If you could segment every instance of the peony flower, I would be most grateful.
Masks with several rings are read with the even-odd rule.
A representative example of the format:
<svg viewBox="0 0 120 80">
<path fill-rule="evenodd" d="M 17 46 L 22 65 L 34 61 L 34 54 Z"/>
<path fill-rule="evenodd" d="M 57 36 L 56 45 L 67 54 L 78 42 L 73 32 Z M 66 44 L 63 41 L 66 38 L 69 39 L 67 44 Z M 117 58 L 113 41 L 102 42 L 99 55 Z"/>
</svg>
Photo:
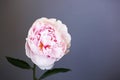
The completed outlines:
<svg viewBox="0 0 120 80">
<path fill-rule="evenodd" d="M 34 22 L 32 26 L 29 30 L 28 35 L 26 39 L 25 47 L 26 51 L 26 55 L 31 59 L 33 63 L 37 65 L 40 69 L 44 70 L 45 69 L 51 69 L 56 61 L 60 60 L 64 55 L 68 53 L 71 43 L 71 37 L 65 24 L 64 24 L 59 20 L 57 20 L 53 18 L 49 19 L 45 18 L 42 18 L 38 19 Z"/>
</svg>

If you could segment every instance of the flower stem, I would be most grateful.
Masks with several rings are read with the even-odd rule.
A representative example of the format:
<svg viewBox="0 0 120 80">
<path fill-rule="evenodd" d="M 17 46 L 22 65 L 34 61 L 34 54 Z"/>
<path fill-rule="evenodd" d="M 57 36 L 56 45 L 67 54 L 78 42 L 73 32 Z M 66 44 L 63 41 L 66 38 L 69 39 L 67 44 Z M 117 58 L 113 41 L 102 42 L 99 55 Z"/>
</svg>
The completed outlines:
<svg viewBox="0 0 120 80">
<path fill-rule="evenodd" d="M 34 63 L 33 67 L 32 71 L 33 69 L 33 80 L 37 80 L 36 77 L 36 65 Z"/>
</svg>

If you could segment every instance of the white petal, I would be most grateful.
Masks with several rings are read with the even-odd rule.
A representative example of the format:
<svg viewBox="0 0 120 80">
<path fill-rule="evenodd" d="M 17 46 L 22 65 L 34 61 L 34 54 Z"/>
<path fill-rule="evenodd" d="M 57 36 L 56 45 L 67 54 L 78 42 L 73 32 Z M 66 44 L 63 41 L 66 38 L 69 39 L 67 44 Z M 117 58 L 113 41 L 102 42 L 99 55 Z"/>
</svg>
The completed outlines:
<svg viewBox="0 0 120 80">
<path fill-rule="evenodd" d="M 31 58 L 33 62 L 34 63 L 40 68 L 43 70 L 46 69 L 51 69 L 53 67 L 54 63 L 56 60 L 52 58 L 48 58 L 47 56 L 35 55 Z"/>
</svg>

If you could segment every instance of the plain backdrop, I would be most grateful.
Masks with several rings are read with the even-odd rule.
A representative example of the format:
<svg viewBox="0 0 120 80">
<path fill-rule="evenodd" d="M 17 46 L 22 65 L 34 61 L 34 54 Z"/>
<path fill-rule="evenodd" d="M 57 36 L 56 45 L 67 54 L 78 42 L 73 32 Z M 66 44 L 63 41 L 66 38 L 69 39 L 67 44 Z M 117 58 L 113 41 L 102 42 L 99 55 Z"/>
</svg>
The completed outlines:
<svg viewBox="0 0 120 80">
<path fill-rule="evenodd" d="M 68 68 L 73 70 L 67 73 L 61 73 L 47 78 L 44 80 L 120 80 L 120 1 L 118 0 L 0 0 L 0 80 L 32 80 L 32 71 L 27 70 L 23 70 L 13 66 L 9 63 L 7 61 L 4 56 L 10 56 L 12 57 L 21 59 L 27 61 L 32 67 L 32 63 L 31 60 L 26 57 L 25 52 L 24 46 L 25 42 L 25 39 L 27 35 L 27 33 L 33 22 L 37 19 L 42 17 L 55 18 L 62 20 L 62 22 L 68 26 L 69 33 L 71 34 L 72 38 L 72 46 L 71 46 L 69 54 L 65 55 L 59 62 L 56 62 L 54 68 L 60 68 L 58 67 Z M 38 77 L 45 71 L 41 71 L 38 67 L 37 69 L 37 77 Z"/>
</svg>

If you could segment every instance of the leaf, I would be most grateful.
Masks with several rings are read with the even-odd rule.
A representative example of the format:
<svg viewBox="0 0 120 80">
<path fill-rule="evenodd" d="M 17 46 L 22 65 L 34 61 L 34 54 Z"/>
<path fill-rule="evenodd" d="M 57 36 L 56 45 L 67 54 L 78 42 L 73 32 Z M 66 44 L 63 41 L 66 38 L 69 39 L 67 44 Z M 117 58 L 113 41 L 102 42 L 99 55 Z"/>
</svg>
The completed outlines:
<svg viewBox="0 0 120 80">
<path fill-rule="evenodd" d="M 31 69 L 30 65 L 26 62 L 22 60 L 17 59 L 10 57 L 6 57 L 7 61 L 13 65 L 20 68 L 25 69 Z"/>
<path fill-rule="evenodd" d="M 54 68 L 54 69 L 46 71 L 40 78 L 39 80 L 43 79 L 47 77 L 58 73 L 62 73 L 70 71 L 70 69 L 62 68 Z"/>
</svg>

